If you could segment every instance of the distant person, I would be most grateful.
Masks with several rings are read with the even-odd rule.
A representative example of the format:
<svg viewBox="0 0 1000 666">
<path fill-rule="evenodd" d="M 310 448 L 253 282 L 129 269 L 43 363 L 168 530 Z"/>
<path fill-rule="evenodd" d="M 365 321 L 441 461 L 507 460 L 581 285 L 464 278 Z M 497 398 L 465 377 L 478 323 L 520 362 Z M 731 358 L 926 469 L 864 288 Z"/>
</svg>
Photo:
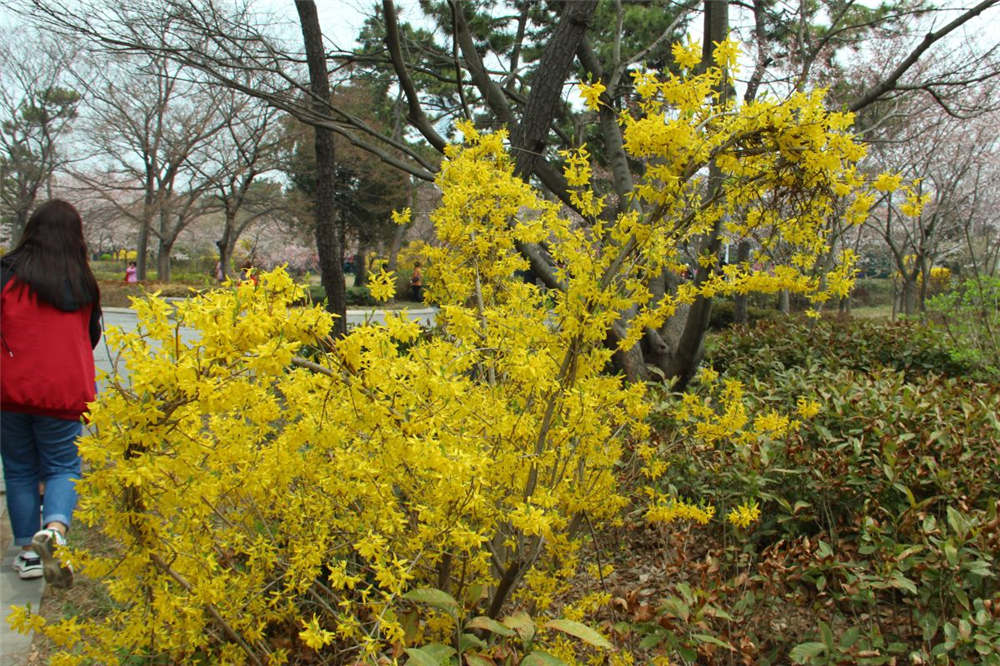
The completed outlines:
<svg viewBox="0 0 1000 666">
<path fill-rule="evenodd" d="M 0 294 L 0 339 L 4 367 L 0 380 L 0 442 L 6 487 L 6 499 L 15 545 L 21 548 L 12 565 L 22 580 L 44 577 L 52 586 L 65 587 L 72 585 L 72 570 L 58 560 L 77 500 L 75 481 L 81 477 L 81 462 L 76 443 L 82 431 L 81 417 L 95 396 L 95 370 L 92 350 L 101 338 L 99 286 L 88 264 L 81 219 L 75 208 L 65 201 L 53 200 L 41 205 L 29 219 L 18 246 L 0 262 L 2 285 Z M 45 485 L 44 515 L 40 515 L 39 482 Z"/>
<path fill-rule="evenodd" d="M 217 261 L 215 266 L 214 271 L 215 280 L 220 283 L 224 281 L 225 275 L 223 269 L 223 265 L 221 261 Z"/>
<path fill-rule="evenodd" d="M 125 283 L 138 283 L 137 270 L 137 265 L 135 261 L 129 261 L 125 273 Z"/>
<path fill-rule="evenodd" d="M 423 301 L 423 285 L 421 265 L 420 262 L 416 262 L 410 279 L 410 283 L 413 300 L 419 303 Z"/>
<path fill-rule="evenodd" d="M 255 286 L 260 282 L 252 260 L 246 260 L 241 266 L 241 280 L 244 282 L 252 282 Z"/>
</svg>

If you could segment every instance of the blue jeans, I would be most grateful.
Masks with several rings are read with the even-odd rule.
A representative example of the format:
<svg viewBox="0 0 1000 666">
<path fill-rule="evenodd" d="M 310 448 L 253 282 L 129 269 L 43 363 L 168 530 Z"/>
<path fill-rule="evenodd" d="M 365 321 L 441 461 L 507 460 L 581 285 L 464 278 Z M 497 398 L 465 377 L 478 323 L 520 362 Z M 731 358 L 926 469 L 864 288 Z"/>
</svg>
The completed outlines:
<svg viewBox="0 0 1000 666">
<path fill-rule="evenodd" d="M 69 526 L 77 500 L 74 484 L 81 474 L 81 461 L 77 447 L 77 439 L 83 430 L 81 421 L 3 411 L 0 415 L 0 439 L 8 508 L 15 546 L 29 545 L 36 531 L 52 522 L 59 522 Z M 38 482 L 45 482 L 44 515 L 40 518 L 41 505 Z"/>
</svg>

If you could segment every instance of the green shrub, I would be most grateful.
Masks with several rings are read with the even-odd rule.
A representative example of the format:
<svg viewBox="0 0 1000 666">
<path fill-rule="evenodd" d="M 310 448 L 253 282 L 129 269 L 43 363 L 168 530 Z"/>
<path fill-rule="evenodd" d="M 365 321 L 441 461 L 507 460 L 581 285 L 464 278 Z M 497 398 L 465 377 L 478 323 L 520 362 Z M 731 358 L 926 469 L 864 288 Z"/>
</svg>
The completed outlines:
<svg viewBox="0 0 1000 666">
<path fill-rule="evenodd" d="M 794 367 L 832 369 L 845 368 L 866 372 L 882 367 L 903 371 L 910 380 L 930 373 L 951 376 L 966 376 L 977 372 L 977 365 L 954 358 L 944 338 L 931 328 L 917 321 L 892 321 L 838 319 L 763 321 L 748 327 L 736 327 L 712 338 L 708 352 L 708 360 L 716 369 L 737 377 L 769 378 L 778 371 Z"/>
<path fill-rule="evenodd" d="M 856 280 L 850 295 L 853 305 L 866 307 L 891 305 L 893 301 L 893 285 L 891 280 L 887 278 L 864 278 Z"/>
<path fill-rule="evenodd" d="M 194 286 L 209 287 L 216 285 L 216 280 L 211 272 L 196 270 L 181 270 L 173 269 L 171 272 L 171 282 L 176 282 Z"/>
<path fill-rule="evenodd" d="M 887 325 L 818 321 L 815 326 L 791 322 L 781 338 L 770 322 L 755 329 L 739 329 L 717 336 L 708 360 L 728 378 L 743 381 L 751 413 L 794 413 L 800 397 L 823 406 L 791 436 L 749 444 L 733 442 L 708 447 L 683 434 L 666 409 L 659 430 L 666 471 L 659 483 L 677 496 L 705 498 L 723 512 L 749 498 L 760 502 L 761 520 L 749 532 L 715 522 L 709 545 L 695 552 L 675 541 L 665 552 L 665 571 L 688 579 L 639 628 L 650 642 L 739 645 L 745 661 L 755 663 L 988 663 L 1000 653 L 1000 583 L 996 575 L 1000 538 L 1000 466 L 1000 385 L 938 372 L 959 367 L 929 343 L 934 331 L 913 323 Z M 697 635 L 679 619 L 699 608 L 720 608 L 727 612 L 701 618 Z M 708 387 L 695 384 L 691 390 L 700 401 L 708 396 Z"/>
<path fill-rule="evenodd" d="M 367 286 L 360 286 L 356 287 L 350 287 L 346 289 L 346 303 L 350 305 L 372 306 L 377 304 L 376 300 L 372 296 Z"/>
<path fill-rule="evenodd" d="M 728 298 L 713 299 L 710 315 L 709 330 L 722 330 L 735 325 L 735 304 L 733 300 Z M 750 304 L 747 309 L 748 323 L 752 324 L 761 321 L 775 321 L 782 320 L 787 318 L 785 314 L 774 308 L 761 307 Z"/>
<path fill-rule="evenodd" d="M 356 287 L 347 287 L 345 291 L 345 298 L 347 306 L 373 306 L 378 303 L 372 296 L 367 286 L 358 286 Z M 322 285 L 311 285 L 307 288 L 311 300 L 315 303 L 323 303 L 326 298 L 326 292 Z"/>
<path fill-rule="evenodd" d="M 954 290 L 939 295 L 928 301 L 927 307 L 937 330 L 942 331 L 950 342 L 950 353 L 955 362 L 976 364 L 994 378 L 1000 377 L 1000 277 L 980 276 L 965 280 Z"/>
</svg>

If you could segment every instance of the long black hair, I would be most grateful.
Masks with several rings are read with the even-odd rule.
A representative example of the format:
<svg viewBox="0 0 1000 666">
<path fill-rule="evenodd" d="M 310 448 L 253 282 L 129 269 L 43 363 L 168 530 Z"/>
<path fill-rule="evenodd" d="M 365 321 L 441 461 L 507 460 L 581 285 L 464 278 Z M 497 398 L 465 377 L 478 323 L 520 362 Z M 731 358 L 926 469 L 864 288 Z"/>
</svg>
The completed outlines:
<svg viewBox="0 0 1000 666">
<path fill-rule="evenodd" d="M 29 218 L 19 242 L 13 251 L 3 258 L 4 268 L 30 287 L 39 299 L 61 310 L 74 311 L 90 303 L 99 304 L 100 297 L 98 284 L 88 264 L 81 217 L 76 209 L 66 201 L 54 199 L 39 206 Z"/>
</svg>

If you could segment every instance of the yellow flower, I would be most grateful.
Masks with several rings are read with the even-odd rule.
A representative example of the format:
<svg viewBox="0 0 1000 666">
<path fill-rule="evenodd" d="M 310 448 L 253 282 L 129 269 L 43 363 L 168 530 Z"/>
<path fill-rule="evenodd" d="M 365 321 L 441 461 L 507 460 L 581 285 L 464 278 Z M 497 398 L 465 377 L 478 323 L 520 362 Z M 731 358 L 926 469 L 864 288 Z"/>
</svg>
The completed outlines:
<svg viewBox="0 0 1000 666">
<path fill-rule="evenodd" d="M 741 50 L 738 42 L 731 38 L 714 44 L 713 59 L 718 66 L 731 71 L 735 71 Z"/>
<path fill-rule="evenodd" d="M 399 225 L 404 225 L 410 222 L 411 218 L 411 209 L 408 207 L 400 211 L 392 211 L 392 218 L 393 222 Z"/>
<path fill-rule="evenodd" d="M 759 519 L 761 513 L 757 501 L 751 502 L 745 502 L 733 508 L 727 516 L 728 521 L 733 525 L 744 529 Z"/>
<path fill-rule="evenodd" d="M 368 287 L 372 297 L 378 301 L 383 302 L 392 298 L 395 294 L 396 289 L 395 284 L 395 274 L 381 267 L 378 273 L 369 277 L 369 282 Z"/>
<path fill-rule="evenodd" d="M 597 81 L 590 83 L 579 83 L 580 96 L 585 100 L 586 107 L 594 111 L 598 110 L 600 103 L 600 96 L 606 91 L 606 87 L 601 81 Z"/>
<path fill-rule="evenodd" d="M 701 63 L 701 52 L 702 48 L 700 43 L 689 41 L 686 45 L 679 43 L 674 43 L 671 48 L 674 61 L 682 68 L 690 70 L 694 68 Z"/>
<path fill-rule="evenodd" d="M 305 629 L 299 632 L 299 636 L 310 648 L 317 650 L 331 643 L 335 637 L 334 633 L 321 628 L 317 617 L 314 613 L 310 621 L 301 620 Z"/>
<path fill-rule="evenodd" d="M 925 205 L 931 201 L 931 194 L 918 195 L 912 191 L 908 191 L 906 202 L 900 206 L 901 212 L 906 216 L 915 218 L 920 216 Z"/>
<path fill-rule="evenodd" d="M 692 520 L 701 524 L 707 524 L 715 514 L 715 508 L 711 506 L 698 506 L 676 498 L 659 500 L 647 510 L 646 519 L 652 523 L 661 523 L 668 524 L 680 519 Z"/>
<path fill-rule="evenodd" d="M 812 418 L 821 411 L 821 406 L 818 402 L 805 399 L 804 397 L 800 396 L 797 400 L 797 412 L 802 418 L 807 419 Z"/>
<path fill-rule="evenodd" d="M 893 192 L 901 187 L 902 177 L 900 174 L 891 174 L 887 172 L 880 173 L 872 185 L 877 190 L 884 193 Z"/>
<path fill-rule="evenodd" d="M 713 368 L 706 366 L 701 368 L 698 375 L 701 382 L 705 384 L 712 384 L 718 379 L 719 375 Z"/>
</svg>

